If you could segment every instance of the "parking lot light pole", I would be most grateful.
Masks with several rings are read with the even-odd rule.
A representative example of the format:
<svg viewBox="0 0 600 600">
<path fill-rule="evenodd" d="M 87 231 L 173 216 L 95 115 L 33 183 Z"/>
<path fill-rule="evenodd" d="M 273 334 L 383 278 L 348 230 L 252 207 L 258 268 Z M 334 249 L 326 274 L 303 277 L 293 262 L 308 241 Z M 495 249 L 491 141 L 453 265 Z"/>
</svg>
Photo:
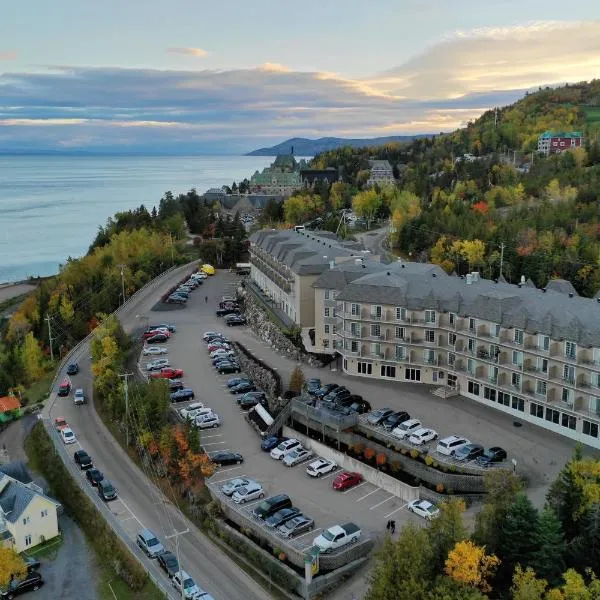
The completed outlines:
<svg viewBox="0 0 600 600">
<path fill-rule="evenodd" d="M 175 538 L 176 551 L 176 555 L 180 576 L 180 588 L 182 600 L 185 600 L 185 593 L 182 574 L 183 570 L 181 563 L 180 557 L 179 542 L 179 536 L 189 533 L 189 528 L 186 529 L 164 537 L 167 540 Z"/>
</svg>

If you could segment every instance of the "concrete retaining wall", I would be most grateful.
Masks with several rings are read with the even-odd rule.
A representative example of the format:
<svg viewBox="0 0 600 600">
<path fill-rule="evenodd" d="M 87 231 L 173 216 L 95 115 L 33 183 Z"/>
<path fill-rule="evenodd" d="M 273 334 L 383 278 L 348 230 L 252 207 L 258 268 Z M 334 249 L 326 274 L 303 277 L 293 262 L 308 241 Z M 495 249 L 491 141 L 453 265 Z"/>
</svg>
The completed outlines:
<svg viewBox="0 0 600 600">
<path fill-rule="evenodd" d="M 314 451 L 314 453 L 327 459 L 335 461 L 341 468 L 359 473 L 363 476 L 365 480 L 398 497 L 408 502 L 419 498 L 419 487 L 413 487 L 358 460 L 297 432 L 289 427 L 284 427 L 283 434 L 289 437 L 294 437 L 302 442 L 307 447 Z"/>
</svg>

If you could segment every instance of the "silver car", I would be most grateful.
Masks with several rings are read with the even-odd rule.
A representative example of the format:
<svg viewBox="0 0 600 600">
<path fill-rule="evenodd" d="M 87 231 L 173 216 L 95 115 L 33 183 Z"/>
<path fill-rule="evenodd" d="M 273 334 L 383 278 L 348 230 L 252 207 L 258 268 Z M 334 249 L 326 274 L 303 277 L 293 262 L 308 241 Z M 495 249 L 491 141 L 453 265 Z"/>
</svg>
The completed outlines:
<svg viewBox="0 0 600 600">
<path fill-rule="evenodd" d="M 257 499 L 262 499 L 265 495 L 264 491 L 261 485 L 258 482 L 252 481 L 247 485 L 239 488 L 233 493 L 232 498 L 236 503 L 241 504 Z"/>
<path fill-rule="evenodd" d="M 149 371 L 159 370 L 165 367 L 169 367 L 169 359 L 165 358 L 156 359 L 147 363 L 146 366 L 146 370 Z"/>
<path fill-rule="evenodd" d="M 227 482 L 221 486 L 221 492 L 227 496 L 232 496 L 235 491 L 240 488 L 248 485 L 255 482 L 252 480 L 244 478 L 236 478 Z"/>
</svg>

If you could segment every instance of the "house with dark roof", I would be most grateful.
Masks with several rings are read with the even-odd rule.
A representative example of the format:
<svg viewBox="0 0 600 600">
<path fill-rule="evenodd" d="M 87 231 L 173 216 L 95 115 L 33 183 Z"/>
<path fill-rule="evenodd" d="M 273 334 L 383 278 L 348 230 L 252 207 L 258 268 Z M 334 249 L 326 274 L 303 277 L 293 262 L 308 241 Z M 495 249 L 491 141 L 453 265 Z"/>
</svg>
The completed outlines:
<svg viewBox="0 0 600 600">
<path fill-rule="evenodd" d="M 8 463 L 0 467 L 0 537 L 4 546 L 10 547 L 19 552 L 23 552 L 59 535 L 58 520 L 58 515 L 62 508 L 58 502 L 45 495 L 39 486 L 35 485 L 25 467 L 22 463 Z"/>
</svg>

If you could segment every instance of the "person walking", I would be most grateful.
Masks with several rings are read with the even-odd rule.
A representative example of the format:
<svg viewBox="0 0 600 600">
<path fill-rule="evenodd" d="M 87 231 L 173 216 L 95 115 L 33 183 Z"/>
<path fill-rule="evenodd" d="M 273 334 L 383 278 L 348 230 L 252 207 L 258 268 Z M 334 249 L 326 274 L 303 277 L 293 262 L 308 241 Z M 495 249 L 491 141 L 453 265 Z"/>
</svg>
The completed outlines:
<svg viewBox="0 0 600 600">
<path fill-rule="evenodd" d="M 208 296 L 205 296 L 205 303 L 209 302 L 208 301 Z"/>
<path fill-rule="evenodd" d="M 389 534 L 391 527 L 391 520 L 388 520 L 386 525 L 386 529 Z"/>
<path fill-rule="evenodd" d="M 390 523 L 391 535 L 394 535 L 396 526 L 395 520 L 391 520 Z"/>
</svg>

